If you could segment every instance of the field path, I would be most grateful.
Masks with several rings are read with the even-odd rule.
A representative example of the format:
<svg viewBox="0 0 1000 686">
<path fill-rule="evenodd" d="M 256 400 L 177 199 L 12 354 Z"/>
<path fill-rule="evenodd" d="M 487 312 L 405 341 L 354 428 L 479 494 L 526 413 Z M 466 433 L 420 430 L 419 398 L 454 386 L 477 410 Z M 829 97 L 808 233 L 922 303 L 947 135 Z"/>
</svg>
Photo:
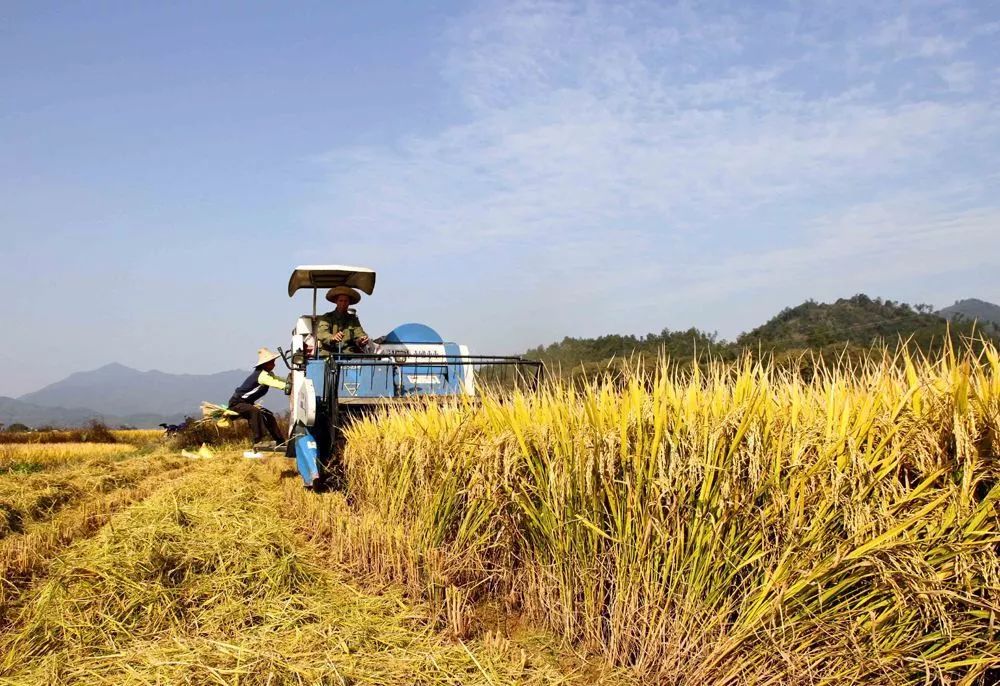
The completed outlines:
<svg viewBox="0 0 1000 686">
<path fill-rule="evenodd" d="M 463 642 L 434 629 L 426 621 L 426 612 L 391 589 L 374 594 L 359 589 L 303 536 L 290 494 L 301 487 L 282 457 L 253 462 L 228 454 L 198 462 L 182 477 L 170 480 L 143 499 L 112 515 L 96 533 L 68 544 L 18 600 L 0 642 L 0 684 L 532 684 L 611 683 L 579 669 L 579 663 L 535 644 L 530 650 L 497 636 Z"/>
</svg>

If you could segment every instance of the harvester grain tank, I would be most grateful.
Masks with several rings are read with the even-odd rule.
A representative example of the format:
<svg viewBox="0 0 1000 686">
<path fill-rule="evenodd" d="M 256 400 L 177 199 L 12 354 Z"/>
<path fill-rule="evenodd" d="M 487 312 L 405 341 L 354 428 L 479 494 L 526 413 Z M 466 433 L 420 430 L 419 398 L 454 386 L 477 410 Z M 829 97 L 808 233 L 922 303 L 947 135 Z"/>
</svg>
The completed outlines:
<svg viewBox="0 0 1000 686">
<path fill-rule="evenodd" d="M 299 316 L 293 331 L 290 352 L 283 355 L 291 370 L 291 394 L 289 456 L 295 456 L 299 472 L 308 487 L 326 486 L 338 476 L 344 430 L 353 419 L 380 406 L 475 396 L 484 383 L 503 387 L 537 385 L 543 372 L 542 363 L 514 356 L 472 355 L 465 345 L 446 341 L 430 326 L 419 323 L 403 323 L 361 352 L 345 349 L 321 354 L 314 335 L 319 317 L 316 308 L 319 291 L 340 286 L 351 287 L 369 295 L 374 293 L 376 272 L 369 268 L 340 265 L 310 265 L 296 267 L 289 280 L 288 293 L 291 298 L 300 289 L 312 290 L 312 313 Z"/>
</svg>

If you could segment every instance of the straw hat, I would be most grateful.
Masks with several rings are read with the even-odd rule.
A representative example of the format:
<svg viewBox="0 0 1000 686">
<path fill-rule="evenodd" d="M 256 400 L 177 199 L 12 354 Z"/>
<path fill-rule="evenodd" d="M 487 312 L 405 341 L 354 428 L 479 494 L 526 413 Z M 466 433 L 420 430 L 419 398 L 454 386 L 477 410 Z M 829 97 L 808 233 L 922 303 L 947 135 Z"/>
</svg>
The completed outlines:
<svg viewBox="0 0 1000 686">
<path fill-rule="evenodd" d="M 269 362 L 278 358 L 279 354 L 273 352 L 266 348 L 261 348 L 258 352 L 258 360 L 255 366 L 255 368 L 259 367 Z"/>
<path fill-rule="evenodd" d="M 350 304 L 356 304 L 360 301 L 361 297 L 360 293 L 356 290 L 350 287 L 344 286 L 340 286 L 329 289 L 326 295 L 326 299 L 331 302 L 335 302 L 336 297 L 339 295 L 347 295 L 350 300 Z"/>
</svg>

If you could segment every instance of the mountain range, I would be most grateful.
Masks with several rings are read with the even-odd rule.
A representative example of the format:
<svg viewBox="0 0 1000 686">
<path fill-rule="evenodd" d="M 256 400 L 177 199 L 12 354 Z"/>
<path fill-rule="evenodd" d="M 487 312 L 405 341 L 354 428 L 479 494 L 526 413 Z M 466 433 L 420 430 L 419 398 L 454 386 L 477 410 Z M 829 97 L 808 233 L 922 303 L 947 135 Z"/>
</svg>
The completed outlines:
<svg viewBox="0 0 1000 686">
<path fill-rule="evenodd" d="M 733 342 L 719 341 L 715 335 L 693 329 L 638 336 L 615 334 L 588 339 L 565 338 L 560 342 L 530 350 L 525 355 L 565 369 L 577 367 L 601 369 L 609 359 L 626 357 L 635 352 L 654 357 L 663 350 L 673 359 L 684 359 L 705 351 L 725 357 L 735 355 L 743 348 L 789 351 L 830 348 L 847 345 L 863 348 L 877 341 L 909 340 L 924 348 L 942 339 L 948 329 L 946 319 L 952 321 L 952 335 L 965 335 L 975 328 L 984 335 L 1000 338 L 1000 306 L 977 299 L 966 299 L 935 312 L 928 305 L 915 306 L 859 295 L 827 304 L 808 301 L 794 308 L 787 308 L 766 323 L 746 333 Z M 112 426 L 154 427 L 162 422 L 177 423 L 187 415 L 198 416 L 201 401 L 224 403 L 250 370 L 234 370 L 204 375 L 141 371 L 114 363 L 89 371 L 75 373 L 62 380 L 16 398 L 0 397 L 0 424 L 20 423 L 30 426 L 78 426 L 96 418 Z M 262 403 L 274 412 L 285 412 L 289 405 L 286 397 L 278 392 L 270 392 Z"/>
<path fill-rule="evenodd" d="M 75 373 L 62 380 L 16 398 L 0 397 L 0 424 L 20 423 L 30 426 L 76 426 L 96 418 L 112 426 L 127 425 L 142 428 L 154 427 L 161 423 L 179 423 L 186 416 L 199 416 L 201 401 L 225 403 L 235 388 L 249 375 L 249 370 L 233 370 L 211 374 L 171 374 L 155 370 L 141 371 L 114 362 L 94 370 Z M 287 398 L 279 392 L 270 392 L 261 403 L 277 412 L 287 411 Z"/>
</svg>

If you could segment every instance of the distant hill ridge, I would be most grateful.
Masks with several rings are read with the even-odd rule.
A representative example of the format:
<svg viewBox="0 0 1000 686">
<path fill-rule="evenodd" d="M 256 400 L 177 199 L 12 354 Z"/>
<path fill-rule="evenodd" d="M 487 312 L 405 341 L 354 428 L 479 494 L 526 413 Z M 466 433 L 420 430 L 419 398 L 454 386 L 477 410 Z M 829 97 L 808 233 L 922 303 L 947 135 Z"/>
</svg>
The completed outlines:
<svg viewBox="0 0 1000 686">
<path fill-rule="evenodd" d="M 20 396 L 18 400 L 46 407 L 84 407 L 108 415 L 127 415 L 139 412 L 164 415 L 192 412 L 203 399 L 223 403 L 250 371 L 234 370 L 207 375 L 187 374 L 170 374 L 155 370 L 143 372 L 117 363 L 112 363 L 90 371 L 78 372 L 36 391 Z"/>
<path fill-rule="evenodd" d="M 1000 331 L 1000 307 L 992 303 L 973 298 L 956 301 L 953 305 L 940 309 L 938 314 L 950 320 L 959 319 L 991 324 L 994 330 Z"/>
<path fill-rule="evenodd" d="M 55 426 L 79 425 L 90 419 L 97 418 L 114 425 L 125 424 L 141 427 L 156 426 L 159 422 L 174 423 L 187 415 L 199 416 L 201 401 L 225 403 L 235 389 L 249 374 L 250 370 L 233 370 L 211 374 L 171 374 L 156 370 L 140 371 L 115 362 L 93 370 L 74 373 L 62 380 L 16 398 L 0 398 L 0 423 L 9 424 L 17 422 L 33 426 L 48 424 Z M 279 392 L 271 392 L 265 398 L 263 404 L 273 410 L 282 412 L 287 410 L 287 397 Z"/>
<path fill-rule="evenodd" d="M 641 336 L 608 335 L 595 338 L 565 338 L 560 342 L 531 349 L 525 355 L 566 371 L 581 367 L 584 374 L 605 367 L 612 358 L 626 358 L 636 353 L 649 357 L 664 351 L 674 360 L 691 359 L 696 351 L 731 360 L 746 349 L 775 353 L 782 357 L 793 357 L 803 350 L 842 351 L 847 348 L 860 352 L 879 342 L 893 344 L 902 338 L 924 351 L 942 343 L 949 333 L 955 341 L 976 332 L 996 338 L 1000 330 L 987 330 L 981 325 L 974 327 L 966 315 L 953 321 L 950 328 L 945 316 L 934 312 L 930 305 L 913 305 L 860 294 L 830 303 L 810 301 L 786 309 L 762 325 L 742 334 L 733 342 L 721 340 L 715 335 L 695 329 L 672 331 L 665 329 L 660 333 Z M 976 313 L 1000 311 L 1000 307 L 981 301 L 960 301 L 982 303 Z"/>
<path fill-rule="evenodd" d="M 23 424 L 30 427 L 50 426 L 57 427 L 70 427 L 81 426 L 92 420 L 98 420 L 113 427 L 122 426 L 132 426 L 138 428 L 154 428 L 161 422 L 170 423 L 182 422 L 185 414 L 165 415 L 154 415 L 141 413 L 122 416 L 111 415 L 84 408 L 44 407 L 12 398 L 0 396 L 0 424 L 7 426 L 15 424 Z"/>
<path fill-rule="evenodd" d="M 879 341 L 893 342 L 899 338 L 916 338 L 918 345 L 944 335 L 946 321 L 928 305 L 913 306 L 903 303 L 870 298 L 862 293 L 851 298 L 841 299 L 829 304 L 808 301 L 794 308 L 787 308 L 766 323 L 738 337 L 736 343 L 741 346 L 753 346 L 762 345 L 779 349 L 820 348 L 835 344 L 852 344 L 866 346 Z"/>
</svg>

